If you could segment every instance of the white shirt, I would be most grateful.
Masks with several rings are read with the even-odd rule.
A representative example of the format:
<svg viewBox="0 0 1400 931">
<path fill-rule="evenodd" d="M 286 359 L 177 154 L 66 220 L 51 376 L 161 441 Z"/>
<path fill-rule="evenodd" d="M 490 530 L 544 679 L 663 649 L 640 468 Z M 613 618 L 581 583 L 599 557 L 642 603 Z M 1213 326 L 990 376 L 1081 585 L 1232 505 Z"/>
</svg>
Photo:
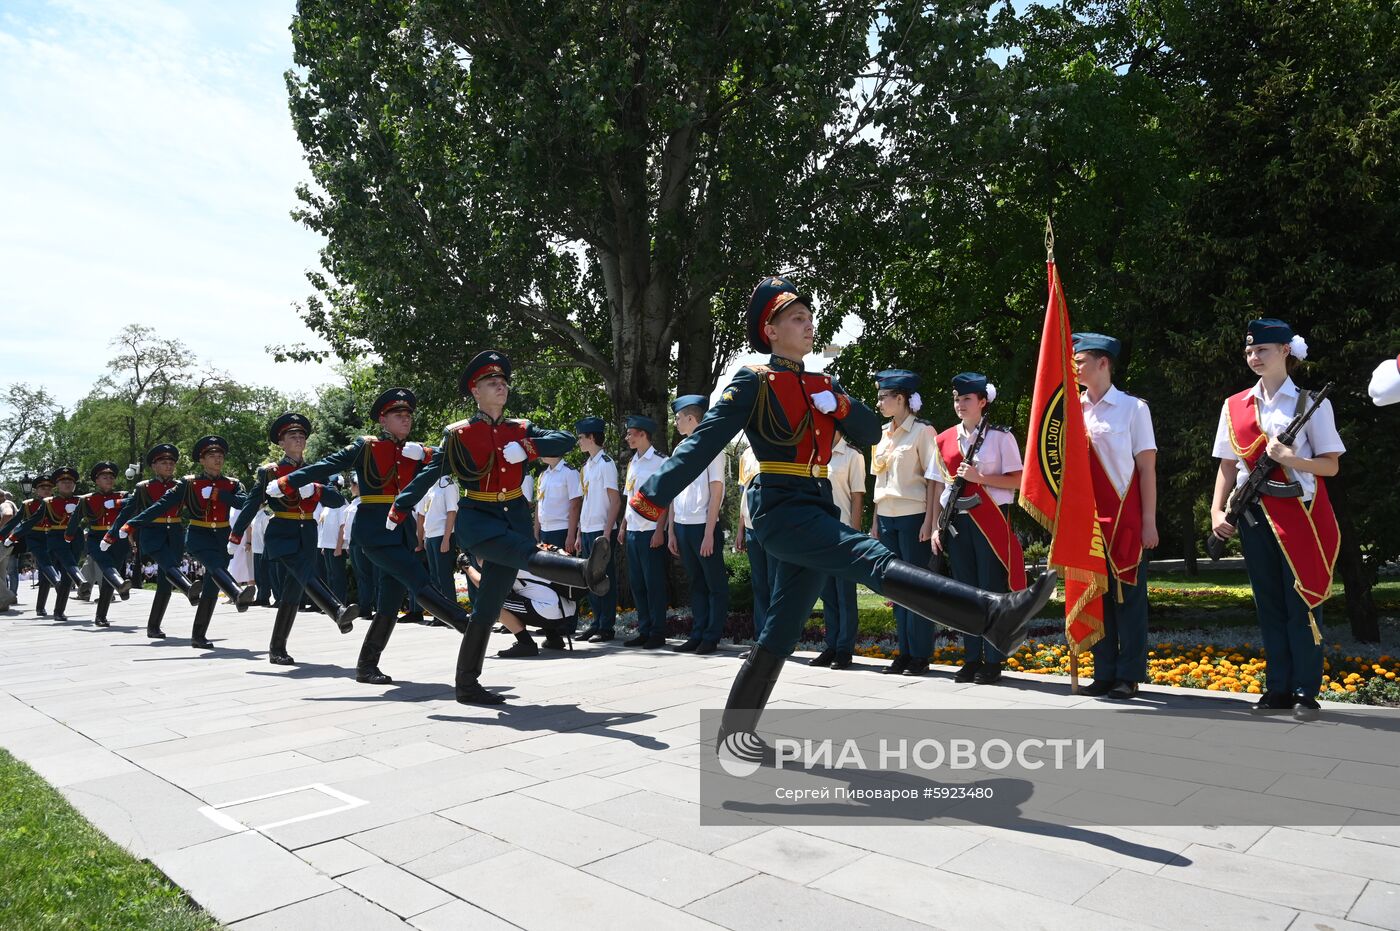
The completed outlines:
<svg viewBox="0 0 1400 931">
<path fill-rule="evenodd" d="M 721 486 L 721 498 L 723 494 L 722 488 L 725 482 L 725 457 L 723 452 L 714 458 L 702 474 L 690 483 L 672 503 L 675 523 L 689 525 L 702 525 L 707 522 L 711 493 L 710 482 L 719 482 Z"/>
<path fill-rule="evenodd" d="M 1336 428 L 1334 414 L 1330 401 L 1324 401 L 1293 445 L 1294 453 L 1304 459 L 1327 453 L 1345 453 L 1345 447 Z M 1298 389 L 1291 378 L 1287 378 L 1272 399 L 1263 398 L 1262 379 L 1249 392 L 1256 399 L 1259 423 L 1263 432 L 1271 438 L 1282 432 L 1296 415 L 1299 394 Z M 1232 446 L 1227 400 L 1222 406 L 1212 456 L 1223 460 L 1240 461 Z M 1298 482 L 1303 490 L 1303 501 L 1311 501 L 1316 487 L 1316 477 L 1309 473 L 1284 468 L 1287 477 Z M 1237 485 L 1244 484 L 1249 471 L 1242 467 L 1237 470 Z"/>
<path fill-rule="evenodd" d="M 259 508 L 251 523 L 251 544 L 253 553 L 258 556 L 264 552 L 266 530 L 272 516 L 264 508 Z"/>
<path fill-rule="evenodd" d="M 318 504 L 316 518 L 319 526 L 318 531 L 318 547 L 322 549 L 333 549 L 339 544 L 339 532 L 343 516 L 341 512 L 344 508 L 330 508 Z"/>
<path fill-rule="evenodd" d="M 624 499 L 629 500 L 661 466 L 668 458 L 657 451 L 654 446 L 648 448 L 644 454 L 633 454 L 628 466 Z M 655 521 L 647 520 L 631 508 L 626 507 L 625 525 L 628 531 L 654 531 L 657 525 Z"/>
<path fill-rule="evenodd" d="M 1115 386 L 1111 386 L 1097 403 L 1090 403 L 1088 390 L 1081 393 L 1080 397 L 1085 427 L 1093 448 L 1120 497 L 1126 493 L 1136 468 L 1135 457 L 1142 452 L 1157 449 L 1150 411 L 1145 402 L 1120 390 Z"/>
<path fill-rule="evenodd" d="M 616 463 L 604 452 L 600 451 L 591 456 L 584 464 L 580 478 L 583 500 L 581 510 L 579 528 L 581 532 L 594 533 L 604 531 L 609 509 L 609 490 L 618 491 L 618 473 Z"/>
<path fill-rule="evenodd" d="M 537 576 L 523 570 L 518 572 L 512 588 L 513 592 L 529 601 L 536 612 L 544 619 L 559 619 L 573 614 L 576 608 L 575 602 L 560 595 Z"/>
<path fill-rule="evenodd" d="M 521 488 L 526 502 L 534 502 L 535 479 L 533 474 L 527 472 L 523 477 Z"/>
<path fill-rule="evenodd" d="M 572 501 L 582 497 L 582 486 L 578 471 L 562 460 L 540 473 L 539 485 L 538 514 L 540 529 L 544 531 L 567 530 Z"/>
<path fill-rule="evenodd" d="M 852 494 L 865 492 L 866 465 L 864 455 L 846 442 L 844 436 L 839 436 L 833 445 L 831 459 L 829 465 L 829 478 L 831 483 L 834 503 L 840 509 L 842 522 L 848 526 L 859 529 L 851 514 Z"/>
<path fill-rule="evenodd" d="M 980 472 L 986 475 L 1003 475 L 1021 470 L 1023 465 L 1018 443 L 1010 431 L 990 427 L 986 438 L 979 450 L 975 464 Z M 938 460 L 930 465 L 924 475 L 926 479 L 942 483 L 943 487 L 940 499 L 942 507 L 949 507 L 951 495 L 951 483 L 956 474 L 942 458 L 941 447 Z M 998 488 L 982 485 L 983 491 L 997 507 L 1009 504 L 1015 499 L 1016 489 Z M 975 430 L 968 431 L 961 422 L 956 427 L 960 452 L 965 458 L 974 440 Z"/>
<path fill-rule="evenodd" d="M 359 507 L 360 499 L 357 497 L 350 501 L 342 510 L 341 518 L 344 529 L 344 542 L 347 547 L 350 545 L 353 529 L 354 519 Z"/>
<path fill-rule="evenodd" d="M 752 518 L 749 512 L 747 496 L 748 487 L 752 481 L 759 473 L 759 464 L 751 446 L 745 448 L 740 457 L 739 470 L 739 481 L 743 492 L 740 496 L 740 518 L 745 530 L 753 530 Z"/>
<path fill-rule="evenodd" d="M 429 492 L 420 501 L 414 510 L 424 515 L 424 538 L 439 538 L 445 535 L 447 515 L 457 511 L 461 496 L 455 478 L 445 478 L 439 480 Z"/>
</svg>

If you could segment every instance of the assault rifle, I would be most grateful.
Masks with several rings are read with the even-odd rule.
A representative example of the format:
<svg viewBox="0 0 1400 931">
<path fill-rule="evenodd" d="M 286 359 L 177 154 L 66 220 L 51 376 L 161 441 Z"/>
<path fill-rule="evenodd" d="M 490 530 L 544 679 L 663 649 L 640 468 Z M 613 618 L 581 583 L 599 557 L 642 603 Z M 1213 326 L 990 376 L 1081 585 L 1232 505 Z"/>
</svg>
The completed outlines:
<svg viewBox="0 0 1400 931">
<path fill-rule="evenodd" d="M 1266 454 L 1257 460 L 1244 482 L 1234 489 L 1227 500 L 1224 521 L 1237 528 L 1241 519 L 1251 528 L 1258 522 L 1250 509 L 1263 497 L 1300 498 L 1304 494 L 1301 485 L 1296 481 L 1282 482 L 1270 479 L 1269 475 L 1279 464 Z M 1333 387 L 1329 382 L 1321 390 L 1311 394 L 1309 406 L 1299 411 L 1277 439 L 1285 446 L 1292 447 L 1305 426 L 1326 399 Z M 1213 559 L 1218 559 L 1225 553 L 1226 541 L 1211 533 L 1205 541 L 1206 552 Z"/>
<path fill-rule="evenodd" d="M 946 554 L 948 543 L 958 532 L 952 521 L 956 514 L 970 510 L 981 503 L 980 495 L 961 496 L 967 482 L 962 476 L 955 476 L 950 486 L 948 506 L 942 509 L 935 533 L 940 541 L 943 552 L 933 554 L 929 563 L 929 569 L 937 574 L 945 576 L 949 574 Z M 989 428 L 985 412 L 977 427 L 977 436 L 963 461 L 968 463 L 974 462 L 987 435 Z"/>
</svg>

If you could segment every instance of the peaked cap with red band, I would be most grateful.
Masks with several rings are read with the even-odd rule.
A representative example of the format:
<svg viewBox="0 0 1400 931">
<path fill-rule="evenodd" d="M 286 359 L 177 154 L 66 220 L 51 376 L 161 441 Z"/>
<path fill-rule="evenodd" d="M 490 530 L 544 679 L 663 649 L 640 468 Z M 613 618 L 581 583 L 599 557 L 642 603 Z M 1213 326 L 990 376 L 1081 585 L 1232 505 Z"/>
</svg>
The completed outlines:
<svg viewBox="0 0 1400 931">
<path fill-rule="evenodd" d="M 794 302 L 799 302 L 814 310 L 811 295 L 800 293 L 794 284 L 786 278 L 771 276 L 761 280 L 752 293 L 747 312 L 747 332 L 750 346 L 757 352 L 771 352 L 771 345 L 764 334 L 764 326 L 769 323 L 778 311 Z"/>
<path fill-rule="evenodd" d="M 465 368 L 459 380 L 459 392 L 464 397 L 470 396 L 471 391 L 480 379 L 492 376 L 502 376 L 509 383 L 511 379 L 511 365 L 508 357 L 498 350 L 484 350 L 472 358 Z"/>
</svg>

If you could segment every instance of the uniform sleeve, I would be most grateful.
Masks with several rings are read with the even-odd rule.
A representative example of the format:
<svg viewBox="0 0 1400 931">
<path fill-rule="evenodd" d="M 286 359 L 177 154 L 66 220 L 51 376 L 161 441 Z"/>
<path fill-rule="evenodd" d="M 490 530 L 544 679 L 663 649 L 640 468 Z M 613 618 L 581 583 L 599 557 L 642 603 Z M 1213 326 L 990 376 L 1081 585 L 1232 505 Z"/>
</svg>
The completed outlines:
<svg viewBox="0 0 1400 931">
<path fill-rule="evenodd" d="M 230 507 L 240 509 L 244 508 L 248 501 L 248 492 L 241 483 L 235 480 L 235 488 L 226 494 Z"/>
<path fill-rule="evenodd" d="M 570 500 L 583 497 L 582 486 L 579 473 L 575 470 L 570 469 L 566 472 L 567 480 L 567 496 Z"/>
<path fill-rule="evenodd" d="M 605 489 L 619 490 L 619 483 L 617 466 L 615 461 L 610 460 L 604 464 L 601 470 Z"/>
<path fill-rule="evenodd" d="M 455 479 L 451 479 L 446 486 L 440 485 L 439 493 L 445 495 L 445 513 L 453 513 L 459 511 L 460 493 L 460 489 Z"/>
<path fill-rule="evenodd" d="M 1130 429 L 1132 454 L 1135 458 L 1140 453 L 1146 451 L 1155 451 L 1157 447 L 1149 406 L 1145 403 L 1139 400 L 1133 415 Z"/>
<path fill-rule="evenodd" d="M 332 475 L 355 469 L 366 440 L 361 436 L 351 444 L 315 463 L 306 465 L 284 477 L 280 483 L 285 488 L 296 488 L 312 482 L 324 484 Z"/>
<path fill-rule="evenodd" d="M 655 521 L 676 496 L 686 488 L 748 423 L 760 389 L 759 375 L 748 367 L 740 369 L 722 394 L 719 402 L 708 411 L 694 432 L 679 445 L 673 455 L 631 496 L 630 507 L 645 519 Z"/>
<path fill-rule="evenodd" d="M 857 450 L 853 449 L 851 454 L 848 458 L 848 475 L 847 480 L 848 488 L 851 494 L 865 492 L 866 464 L 864 455 Z"/>
<path fill-rule="evenodd" d="M 10 524 L 11 529 L 4 535 L 19 536 L 29 531 L 31 527 L 38 523 L 44 513 L 42 505 L 35 513 L 26 517 L 22 507 Z"/>
<path fill-rule="evenodd" d="M 393 503 L 390 513 L 402 515 L 401 520 L 415 511 L 415 507 L 440 480 L 448 457 L 445 452 L 449 444 L 456 441 L 450 431 L 444 431 L 442 443 L 437 453 L 431 457 L 424 467 L 419 469 L 412 481 L 400 491 Z"/>
<path fill-rule="evenodd" d="M 130 521 L 131 517 L 136 514 L 139 506 L 139 488 L 126 496 L 119 511 L 112 522 L 113 529 L 118 530 Z"/>
<path fill-rule="evenodd" d="M 926 480 L 944 484 L 948 483 L 950 473 L 942 456 L 941 448 L 935 443 L 934 455 L 923 476 Z"/>
<path fill-rule="evenodd" d="M 1013 433 L 1009 431 L 997 431 L 1000 435 L 999 446 L 999 473 L 1004 475 L 1023 470 L 1023 461 L 1019 444 Z"/>
<path fill-rule="evenodd" d="M 150 523 L 175 506 L 181 504 L 186 493 L 186 483 L 185 479 L 180 479 L 158 500 L 135 516 L 127 519 L 125 523 L 137 526 Z"/>
<path fill-rule="evenodd" d="M 712 460 L 706 471 L 706 478 L 707 482 L 719 482 L 723 485 L 725 482 L 725 458 L 723 452 Z"/>
<path fill-rule="evenodd" d="M 843 434 L 847 439 L 847 443 L 857 448 L 870 447 L 879 442 L 882 426 L 880 415 L 842 390 L 838 397 L 837 421 Z"/>
<path fill-rule="evenodd" d="M 1374 404 L 1380 406 L 1400 403 L 1400 357 L 1384 360 L 1374 371 L 1368 389 Z"/>
<path fill-rule="evenodd" d="M 88 496 L 81 496 L 76 507 L 68 519 L 65 529 L 65 539 L 69 542 L 75 541 L 81 533 L 84 525 L 87 512 Z"/>
<path fill-rule="evenodd" d="M 1231 445 L 1228 408 L 1228 401 L 1222 404 L 1212 455 L 1216 458 L 1229 461 L 1238 461 L 1239 458 Z"/>
<path fill-rule="evenodd" d="M 255 478 L 255 484 L 246 497 L 245 505 L 239 509 L 238 515 L 231 528 L 230 534 L 237 543 L 255 518 L 266 497 L 265 490 L 267 482 L 271 481 L 270 471 L 264 467 L 258 469 Z"/>
<path fill-rule="evenodd" d="M 1336 427 L 1333 408 L 1330 400 L 1324 400 L 1305 426 L 1314 456 L 1332 453 L 1345 453 L 1346 449 Z"/>
<path fill-rule="evenodd" d="M 547 430 L 531 424 L 527 426 L 527 441 L 522 443 L 531 459 L 545 456 L 554 457 L 561 457 L 573 450 L 576 444 L 576 439 L 574 435 L 565 431 Z"/>
</svg>

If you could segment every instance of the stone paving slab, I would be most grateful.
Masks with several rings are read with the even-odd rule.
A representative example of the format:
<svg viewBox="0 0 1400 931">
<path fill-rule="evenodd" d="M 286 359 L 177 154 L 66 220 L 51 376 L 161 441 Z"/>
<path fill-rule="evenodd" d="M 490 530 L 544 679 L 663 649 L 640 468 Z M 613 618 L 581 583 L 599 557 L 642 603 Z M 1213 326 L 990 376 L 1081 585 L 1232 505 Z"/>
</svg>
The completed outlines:
<svg viewBox="0 0 1400 931">
<path fill-rule="evenodd" d="M 303 665 L 274 668 L 265 662 L 272 611 L 217 608 L 208 653 L 189 647 L 189 606 L 172 604 L 161 643 L 143 637 L 150 592 L 111 608 L 112 628 L 90 626 L 92 605 L 74 603 L 66 625 L 15 611 L 0 614 L 0 745 L 32 765 L 110 837 L 163 869 L 216 917 L 240 931 L 380 929 L 582 929 L 675 928 L 1010 929 L 1253 928 L 1309 931 L 1400 927 L 1400 787 L 1381 748 L 1328 764 L 1326 728 L 1307 729 L 1310 755 L 1257 750 L 1261 766 L 1281 774 L 1266 790 L 1285 797 L 1308 795 L 1323 780 L 1340 813 L 1350 799 L 1397 813 L 1394 826 L 997 828 L 974 824 L 906 826 L 702 826 L 698 817 L 698 709 L 722 706 L 742 651 L 728 646 L 712 656 L 628 650 L 612 644 L 578 644 L 574 653 L 513 662 L 488 659 L 485 683 L 510 695 L 500 709 L 456 705 L 450 686 L 458 638 L 448 629 L 403 625 L 380 664 L 398 681 L 383 688 L 356 684 L 352 673 L 364 627 L 347 637 L 314 615 L 300 619 L 289 647 Z M 842 673 L 789 662 L 773 696 L 772 708 L 1066 708 L 1091 705 L 1056 680 L 1010 674 L 999 688 L 873 674 L 884 664 L 864 659 Z M 1198 742 L 1202 731 L 1228 735 L 1247 751 L 1257 733 L 1245 726 L 1137 717 L 1127 748 L 1139 755 L 1142 796 L 1166 799 L 1192 771 L 1237 761 Z M 1092 812 L 1094 794 L 1084 781 L 1053 794 L 1055 805 Z M 1220 789 L 1220 805 L 1246 804 L 1263 777 L 1242 771 L 1236 790 Z M 1240 702 L 1242 697 L 1200 692 L 1201 701 Z M 495 634 L 491 653 L 512 640 Z"/>
</svg>

